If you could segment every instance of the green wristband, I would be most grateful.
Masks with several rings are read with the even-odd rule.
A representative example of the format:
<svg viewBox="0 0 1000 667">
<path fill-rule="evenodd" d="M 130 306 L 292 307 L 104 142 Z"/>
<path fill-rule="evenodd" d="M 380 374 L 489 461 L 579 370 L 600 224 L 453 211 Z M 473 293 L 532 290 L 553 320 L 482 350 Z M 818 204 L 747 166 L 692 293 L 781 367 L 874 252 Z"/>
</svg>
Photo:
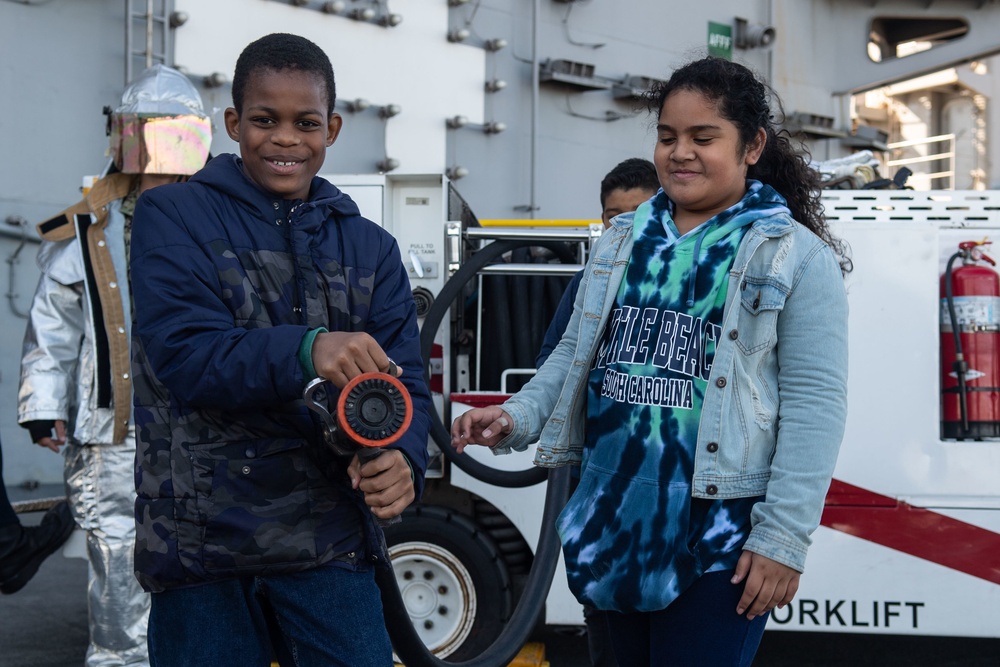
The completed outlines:
<svg viewBox="0 0 1000 667">
<path fill-rule="evenodd" d="M 323 327 L 310 330 L 305 333 L 301 340 L 298 352 L 298 359 L 303 370 L 305 382 L 308 382 L 317 377 L 318 377 L 312 359 L 312 350 L 316 337 L 321 333 L 328 333 L 327 329 Z"/>
</svg>

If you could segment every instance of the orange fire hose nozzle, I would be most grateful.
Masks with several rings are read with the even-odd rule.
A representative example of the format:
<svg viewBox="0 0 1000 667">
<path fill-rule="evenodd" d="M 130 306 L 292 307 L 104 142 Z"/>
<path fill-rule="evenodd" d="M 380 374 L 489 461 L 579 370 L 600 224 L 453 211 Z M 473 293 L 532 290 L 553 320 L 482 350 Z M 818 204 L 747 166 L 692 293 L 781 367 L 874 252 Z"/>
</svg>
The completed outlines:
<svg viewBox="0 0 1000 667">
<path fill-rule="evenodd" d="M 413 410 L 411 398 L 405 386 L 395 375 L 395 364 L 390 362 L 389 373 L 364 373 L 350 380 L 341 390 L 336 403 L 335 413 L 331 414 L 324 404 L 318 400 L 317 393 L 328 381 L 322 378 L 316 378 L 307 385 L 302 395 L 307 406 L 322 417 L 324 440 L 336 454 L 349 457 L 357 453 L 362 465 L 382 454 L 383 448 L 396 442 L 405 434 L 411 422 Z M 385 521 L 379 520 L 384 525 L 399 521 L 399 517 Z"/>
</svg>

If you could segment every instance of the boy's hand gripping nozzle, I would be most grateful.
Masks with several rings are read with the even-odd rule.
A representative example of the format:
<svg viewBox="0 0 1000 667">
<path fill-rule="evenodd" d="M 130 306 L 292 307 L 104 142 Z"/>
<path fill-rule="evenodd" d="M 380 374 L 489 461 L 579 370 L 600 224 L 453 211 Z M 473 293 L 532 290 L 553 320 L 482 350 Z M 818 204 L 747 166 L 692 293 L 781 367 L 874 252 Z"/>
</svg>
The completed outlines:
<svg viewBox="0 0 1000 667">
<path fill-rule="evenodd" d="M 335 413 L 331 414 L 324 403 L 317 400 L 316 394 L 328 381 L 323 378 L 315 378 L 304 388 L 303 397 L 307 407 L 317 413 L 322 418 L 324 442 L 338 455 L 350 457 L 357 453 L 362 465 L 381 454 L 382 448 L 399 440 L 409 427 L 412 417 L 412 404 L 408 389 L 395 377 L 396 365 L 390 361 L 389 373 L 374 372 L 361 374 L 348 382 L 339 393 Z M 398 516 L 382 524 L 400 521 Z"/>
</svg>

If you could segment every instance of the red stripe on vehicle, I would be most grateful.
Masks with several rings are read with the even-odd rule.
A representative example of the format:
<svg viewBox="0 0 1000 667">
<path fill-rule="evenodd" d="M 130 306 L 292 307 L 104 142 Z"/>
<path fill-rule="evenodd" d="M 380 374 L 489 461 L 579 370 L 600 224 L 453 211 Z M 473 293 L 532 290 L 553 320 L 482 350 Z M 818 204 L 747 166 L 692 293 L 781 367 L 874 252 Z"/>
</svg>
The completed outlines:
<svg viewBox="0 0 1000 667">
<path fill-rule="evenodd" d="M 474 408 L 479 408 L 500 405 L 510 398 L 513 395 L 508 393 L 488 392 L 467 392 L 465 393 L 452 393 L 450 399 L 452 403 L 460 403 L 468 405 Z"/>
<path fill-rule="evenodd" d="M 915 507 L 891 497 L 878 494 L 834 479 L 828 493 L 821 524 L 830 528 L 1000 585 L 1000 534 L 929 510 Z M 485 392 L 483 393 L 453 394 L 453 400 L 477 407 L 500 404 L 511 395 Z"/>
<path fill-rule="evenodd" d="M 1000 585 L 1000 534 L 929 510 L 915 507 L 903 502 L 833 479 L 820 524 L 827 527 L 988 581 Z"/>
</svg>

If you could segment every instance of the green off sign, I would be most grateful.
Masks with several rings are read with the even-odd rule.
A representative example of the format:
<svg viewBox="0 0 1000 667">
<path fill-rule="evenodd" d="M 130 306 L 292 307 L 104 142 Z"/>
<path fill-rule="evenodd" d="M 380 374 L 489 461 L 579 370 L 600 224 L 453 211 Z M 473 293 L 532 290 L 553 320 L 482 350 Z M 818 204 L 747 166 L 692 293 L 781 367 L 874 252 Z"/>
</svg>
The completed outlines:
<svg viewBox="0 0 1000 667">
<path fill-rule="evenodd" d="M 708 52 L 710 56 L 724 58 L 728 60 L 732 60 L 732 26 L 727 24 L 723 24 L 712 22 L 708 22 Z"/>
</svg>

